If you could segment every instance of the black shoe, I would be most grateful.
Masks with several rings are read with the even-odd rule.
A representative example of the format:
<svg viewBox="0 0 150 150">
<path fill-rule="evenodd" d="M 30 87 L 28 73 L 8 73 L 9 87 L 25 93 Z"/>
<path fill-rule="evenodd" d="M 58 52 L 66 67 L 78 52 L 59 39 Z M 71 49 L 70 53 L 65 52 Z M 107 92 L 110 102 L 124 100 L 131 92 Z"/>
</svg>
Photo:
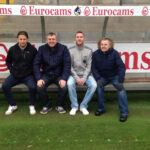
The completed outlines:
<svg viewBox="0 0 150 150">
<path fill-rule="evenodd" d="M 95 116 L 99 116 L 103 114 L 104 112 L 105 114 L 105 110 L 101 111 L 96 110 L 98 111 L 95 112 Z"/>
<path fill-rule="evenodd" d="M 127 121 L 128 115 L 121 115 L 120 118 L 120 122 L 124 122 Z"/>
<path fill-rule="evenodd" d="M 66 110 L 61 106 L 57 106 L 56 109 L 60 114 L 62 114 L 66 113 Z"/>
<path fill-rule="evenodd" d="M 47 108 L 49 107 L 43 107 L 41 111 L 39 112 L 42 114 L 46 114 L 53 109 L 51 108 L 53 107 Z"/>
</svg>

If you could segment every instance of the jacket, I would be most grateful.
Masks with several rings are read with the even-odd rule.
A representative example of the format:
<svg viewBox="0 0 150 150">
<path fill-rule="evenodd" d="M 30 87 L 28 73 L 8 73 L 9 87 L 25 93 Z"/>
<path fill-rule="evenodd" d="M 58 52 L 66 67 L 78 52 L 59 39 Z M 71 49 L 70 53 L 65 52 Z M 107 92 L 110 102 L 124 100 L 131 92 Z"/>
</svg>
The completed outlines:
<svg viewBox="0 0 150 150">
<path fill-rule="evenodd" d="M 57 43 L 54 47 L 53 51 L 48 44 L 45 44 L 39 47 L 39 49 L 34 61 L 34 74 L 37 81 L 40 80 L 43 74 L 47 75 L 53 78 L 61 77 L 60 78 L 67 81 L 68 78 L 70 74 L 71 65 L 71 61 L 69 51 L 66 46 L 59 43 Z M 40 68 L 42 64 L 42 71 L 40 71 Z"/>
<path fill-rule="evenodd" d="M 9 69 L 11 74 L 17 79 L 22 79 L 28 76 L 33 74 L 33 62 L 34 58 L 37 53 L 37 51 L 35 47 L 34 47 L 29 43 L 27 43 L 27 46 L 22 52 L 19 46 L 18 47 L 18 43 L 16 44 L 9 49 L 8 54 L 6 59 L 6 63 L 8 68 Z"/>
<path fill-rule="evenodd" d="M 100 49 L 96 50 L 93 54 L 92 61 L 92 72 L 95 79 L 97 80 L 101 79 L 101 77 L 105 78 L 110 77 L 114 77 L 112 76 L 118 75 L 119 77 L 119 82 L 122 83 L 124 82 L 125 74 L 126 69 L 124 64 L 119 54 L 115 49 L 112 48 L 110 49 L 105 53 L 103 53 Z"/>
<path fill-rule="evenodd" d="M 74 46 L 70 48 L 69 47 L 69 51 L 71 56 L 71 72 L 72 76 L 76 79 L 79 78 L 78 75 L 82 75 L 85 80 L 86 80 L 90 73 L 91 73 L 91 69 L 92 55 L 92 51 L 89 47 L 85 46 L 81 47 L 81 48 L 76 45 L 77 46 Z"/>
</svg>

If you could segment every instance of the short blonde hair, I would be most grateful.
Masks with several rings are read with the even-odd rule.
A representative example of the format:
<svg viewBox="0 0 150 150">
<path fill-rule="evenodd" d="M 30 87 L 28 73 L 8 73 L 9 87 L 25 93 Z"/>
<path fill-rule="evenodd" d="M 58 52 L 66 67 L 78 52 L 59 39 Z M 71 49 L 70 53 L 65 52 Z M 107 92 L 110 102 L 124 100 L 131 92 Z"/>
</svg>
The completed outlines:
<svg viewBox="0 0 150 150">
<path fill-rule="evenodd" d="M 114 41 L 110 38 L 105 37 L 101 39 L 98 41 L 98 47 L 100 50 L 101 46 L 101 42 L 103 41 L 107 41 L 105 40 L 109 41 L 110 45 L 110 48 L 113 48 L 114 46 Z"/>
<path fill-rule="evenodd" d="M 83 34 L 84 37 L 84 33 L 81 31 L 77 31 L 75 34 L 75 38 L 78 33 L 79 33 Z"/>
</svg>

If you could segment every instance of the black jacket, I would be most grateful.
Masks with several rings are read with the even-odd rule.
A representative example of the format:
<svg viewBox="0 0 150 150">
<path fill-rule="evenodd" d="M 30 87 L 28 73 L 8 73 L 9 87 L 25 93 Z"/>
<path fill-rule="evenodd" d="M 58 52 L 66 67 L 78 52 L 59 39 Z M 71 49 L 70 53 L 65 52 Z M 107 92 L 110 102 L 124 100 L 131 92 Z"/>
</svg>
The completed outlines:
<svg viewBox="0 0 150 150">
<path fill-rule="evenodd" d="M 70 74 L 71 64 L 71 60 L 69 52 L 66 46 L 59 43 L 57 43 L 54 48 L 54 50 L 51 50 L 48 44 L 45 44 L 39 47 L 39 49 L 34 61 L 34 73 L 36 80 L 37 80 L 41 79 L 42 75 L 43 74 L 50 75 L 48 76 L 55 77 L 60 77 L 62 79 L 67 81 L 68 78 Z M 40 73 L 40 68 L 42 64 L 42 66 L 43 71 L 41 72 Z"/>
<path fill-rule="evenodd" d="M 18 43 L 16 44 L 9 49 L 8 54 L 6 59 L 6 63 L 8 68 L 9 69 L 11 74 L 17 79 L 22 79 L 28 76 L 33 74 L 33 62 L 34 58 L 37 53 L 37 51 L 35 47 L 34 47 L 29 43 L 27 43 L 27 46 L 22 52 L 19 46 L 18 47 Z"/>
</svg>

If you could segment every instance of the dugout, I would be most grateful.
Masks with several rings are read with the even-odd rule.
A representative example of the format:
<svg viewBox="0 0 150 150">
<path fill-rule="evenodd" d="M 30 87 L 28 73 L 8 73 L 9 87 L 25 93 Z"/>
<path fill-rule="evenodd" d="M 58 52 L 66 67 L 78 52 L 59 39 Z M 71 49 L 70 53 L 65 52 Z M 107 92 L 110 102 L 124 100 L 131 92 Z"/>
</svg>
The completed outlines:
<svg viewBox="0 0 150 150">
<path fill-rule="evenodd" d="M 127 67 L 126 80 L 126 84 L 127 90 L 150 90 L 150 49 L 150 32 L 149 23 L 150 25 L 149 12 L 146 16 L 146 7 L 149 11 L 150 1 L 148 0 L 142 0 L 144 1 L 136 0 L 131 1 L 127 0 L 83 0 L 81 1 L 79 0 L 19 0 L 0 0 L 0 19 L 0 52 L 1 56 L 0 61 L 0 79 L 5 78 L 8 74 L 7 70 L 3 71 L 5 66 L 4 65 L 4 61 L 2 55 L 6 57 L 6 52 L 3 46 L 4 44 L 7 49 L 14 43 L 16 42 L 16 35 L 19 30 L 26 30 L 29 34 L 30 42 L 35 44 L 37 47 L 41 44 L 45 42 L 45 34 L 51 31 L 57 33 L 58 39 L 61 43 L 67 44 L 68 46 L 73 45 L 74 37 L 74 33 L 79 30 L 82 30 L 85 34 L 86 42 L 94 51 L 97 47 L 97 42 L 99 38 L 104 37 L 110 37 L 114 40 L 115 44 L 115 48 L 119 51 L 123 60 L 124 60 Z M 9 15 L 1 6 L 5 4 L 13 5 L 32 6 L 54 6 L 50 9 L 55 9 L 56 6 L 74 6 L 74 15 L 76 16 L 64 16 L 59 14 L 58 16 L 53 15 L 54 12 L 48 16 L 42 15 L 37 16 L 17 15 Z M 82 6 L 93 7 L 92 11 L 94 11 L 95 16 L 80 16 L 79 12 L 82 10 Z M 127 7 L 127 10 L 121 11 L 117 8 L 116 14 L 124 14 L 121 16 L 111 16 L 114 12 L 110 10 L 102 11 L 102 8 L 97 8 L 97 6 L 102 6 L 105 10 L 109 5 L 110 9 L 116 6 L 120 7 Z M 133 13 L 131 9 L 130 12 L 128 6 L 134 6 L 138 8 L 142 15 L 136 17 Z M 104 16 L 100 16 L 95 14 L 105 14 Z M 108 90 L 112 90 L 111 86 Z M 140 6 L 142 8 L 140 11 Z"/>
</svg>

